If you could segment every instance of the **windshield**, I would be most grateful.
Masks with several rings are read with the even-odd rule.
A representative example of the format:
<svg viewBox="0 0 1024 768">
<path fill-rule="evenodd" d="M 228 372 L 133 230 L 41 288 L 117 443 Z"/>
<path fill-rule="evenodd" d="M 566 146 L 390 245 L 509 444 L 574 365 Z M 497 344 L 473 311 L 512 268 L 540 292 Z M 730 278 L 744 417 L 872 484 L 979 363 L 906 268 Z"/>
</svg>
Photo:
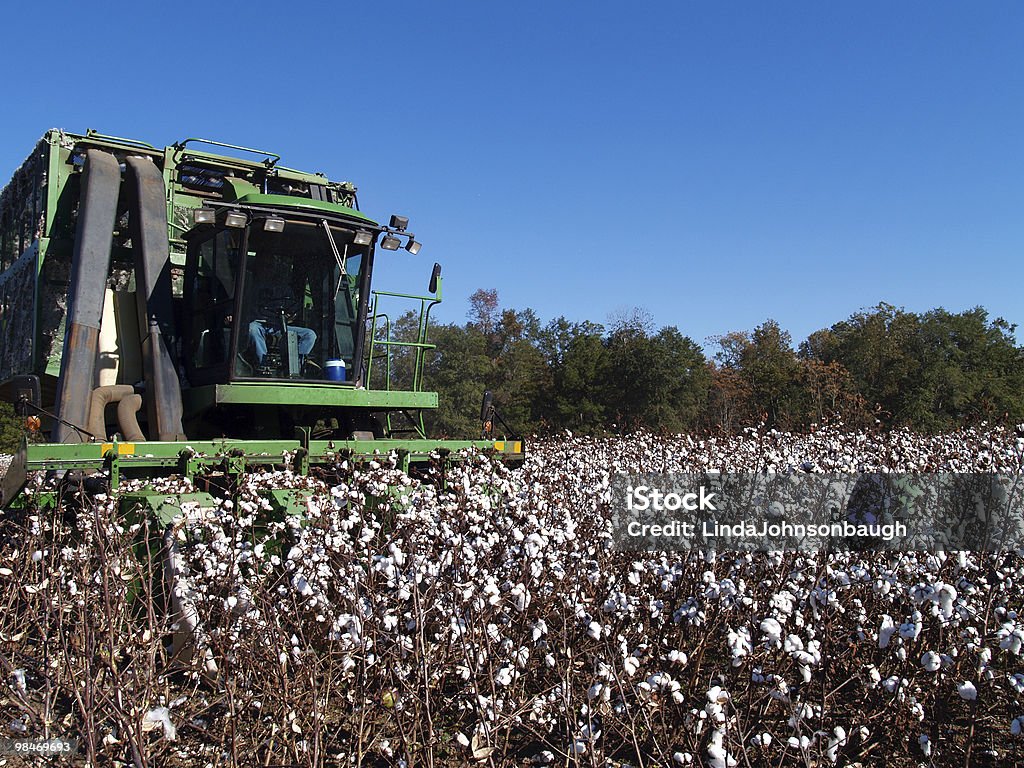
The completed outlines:
<svg viewBox="0 0 1024 768">
<path fill-rule="evenodd" d="M 346 381 L 355 375 L 355 355 L 359 325 L 357 318 L 360 302 L 360 281 L 368 246 L 354 244 L 354 231 L 320 222 L 287 221 L 282 232 L 267 231 L 258 219 L 250 228 L 241 282 L 234 373 L 237 377 Z"/>
</svg>

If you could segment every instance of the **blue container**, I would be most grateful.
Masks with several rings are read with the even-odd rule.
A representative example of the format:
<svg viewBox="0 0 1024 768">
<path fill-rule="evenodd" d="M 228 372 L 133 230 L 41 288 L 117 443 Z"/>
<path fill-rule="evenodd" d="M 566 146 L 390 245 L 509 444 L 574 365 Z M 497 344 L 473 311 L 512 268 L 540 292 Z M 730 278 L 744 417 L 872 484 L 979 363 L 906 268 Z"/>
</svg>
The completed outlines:
<svg viewBox="0 0 1024 768">
<path fill-rule="evenodd" d="M 330 381 L 334 381 L 338 382 L 346 380 L 346 368 L 344 360 L 340 359 L 331 359 L 326 361 L 325 368 L 326 379 Z"/>
</svg>

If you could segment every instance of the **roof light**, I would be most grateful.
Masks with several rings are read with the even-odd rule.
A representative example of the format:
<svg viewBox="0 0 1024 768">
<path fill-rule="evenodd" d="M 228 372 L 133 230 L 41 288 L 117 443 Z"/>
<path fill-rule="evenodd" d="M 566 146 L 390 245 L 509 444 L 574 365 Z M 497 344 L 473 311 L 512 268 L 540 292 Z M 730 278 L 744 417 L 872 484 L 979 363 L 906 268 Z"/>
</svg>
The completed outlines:
<svg viewBox="0 0 1024 768">
<path fill-rule="evenodd" d="M 243 211 L 230 211 L 226 213 L 224 222 L 225 226 L 233 228 L 242 228 L 246 226 L 248 222 L 248 217 Z"/>
<path fill-rule="evenodd" d="M 390 221 L 390 226 L 399 231 L 403 231 L 408 227 L 409 221 L 408 217 L 405 217 L 396 215 L 392 215 Z"/>
<path fill-rule="evenodd" d="M 284 219 L 277 217 L 267 217 L 264 221 L 264 231 L 269 232 L 283 232 L 285 225 Z"/>
<path fill-rule="evenodd" d="M 195 208 L 192 212 L 193 225 L 211 224 L 215 223 L 216 211 L 210 208 Z"/>
<path fill-rule="evenodd" d="M 398 249 L 400 245 L 400 241 L 399 238 L 391 234 L 386 234 L 381 241 L 381 249 L 393 251 Z"/>
<path fill-rule="evenodd" d="M 412 239 L 410 239 L 406 245 L 406 250 L 413 255 L 417 255 L 419 252 L 421 247 L 421 243 Z"/>
<path fill-rule="evenodd" d="M 372 234 L 369 232 L 361 231 L 357 231 L 354 236 L 354 243 L 358 245 L 368 245 L 372 242 L 373 238 Z"/>
</svg>

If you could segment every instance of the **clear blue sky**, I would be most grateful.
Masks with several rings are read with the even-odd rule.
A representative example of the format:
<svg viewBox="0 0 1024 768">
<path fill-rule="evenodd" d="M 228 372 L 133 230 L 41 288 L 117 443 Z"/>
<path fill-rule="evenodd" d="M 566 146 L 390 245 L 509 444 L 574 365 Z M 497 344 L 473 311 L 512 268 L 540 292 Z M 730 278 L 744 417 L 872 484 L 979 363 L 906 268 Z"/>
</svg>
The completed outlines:
<svg viewBox="0 0 1024 768">
<path fill-rule="evenodd" d="M 285 164 L 357 182 L 363 210 L 378 217 L 405 212 L 424 245 L 421 255 L 381 254 L 378 287 L 420 289 L 435 259 L 444 265 L 446 298 L 439 319 L 464 321 L 468 295 L 478 287 L 497 287 L 504 306 L 532 307 L 545 321 L 557 315 L 605 322 L 610 314 L 639 305 L 698 341 L 774 318 L 799 342 L 809 333 L 883 300 L 919 312 L 939 305 L 955 311 L 978 305 L 1024 326 L 1024 4 L 1007 2 L 637 2 L 272 3 L 255 0 L 244 4 L 182 2 L 157 6 L 19 3 L 6 9 L 2 54 L 5 88 L 0 175 L 5 180 L 46 128 L 95 129 L 163 144 L 198 135 L 277 151 Z"/>
</svg>

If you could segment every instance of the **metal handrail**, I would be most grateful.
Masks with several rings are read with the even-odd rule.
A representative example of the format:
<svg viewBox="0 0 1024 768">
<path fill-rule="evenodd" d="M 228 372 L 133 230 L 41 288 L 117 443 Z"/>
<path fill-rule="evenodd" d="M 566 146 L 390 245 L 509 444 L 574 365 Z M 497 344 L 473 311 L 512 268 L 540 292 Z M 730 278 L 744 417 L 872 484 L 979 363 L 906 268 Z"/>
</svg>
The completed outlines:
<svg viewBox="0 0 1024 768">
<path fill-rule="evenodd" d="M 437 346 L 426 341 L 430 312 L 433 307 L 440 302 L 440 283 L 434 297 L 386 291 L 372 291 L 372 314 L 369 332 L 370 336 L 369 348 L 366 362 L 367 368 L 366 381 L 371 381 L 374 360 L 379 356 L 384 356 L 384 389 L 390 392 L 392 381 L 392 360 L 391 347 L 407 347 L 415 350 L 413 369 L 412 391 L 418 392 L 422 391 L 425 361 L 425 352 Z M 390 318 L 387 314 L 379 311 L 381 297 L 404 299 L 420 302 L 420 313 L 416 337 L 416 341 L 399 341 L 391 338 L 392 326 Z M 415 425 L 421 434 L 426 434 L 421 411 Z M 385 350 L 383 355 L 374 355 L 374 348 L 379 345 Z M 385 417 L 389 434 L 391 430 L 391 414 L 387 413 Z M 379 340 L 377 332 L 379 321 L 385 338 Z"/>
<path fill-rule="evenodd" d="M 193 142 L 206 144 L 266 156 L 273 159 L 264 160 L 263 163 L 269 167 L 273 167 L 282 157 L 275 153 L 265 151 L 203 138 L 192 137 L 183 140 L 172 145 L 179 151 L 183 150 L 188 143 Z"/>
<path fill-rule="evenodd" d="M 90 128 L 86 132 L 86 139 L 96 139 L 113 141 L 122 144 L 135 146 L 152 150 L 156 150 L 156 147 L 147 142 L 110 135 L 104 134 Z"/>
</svg>

